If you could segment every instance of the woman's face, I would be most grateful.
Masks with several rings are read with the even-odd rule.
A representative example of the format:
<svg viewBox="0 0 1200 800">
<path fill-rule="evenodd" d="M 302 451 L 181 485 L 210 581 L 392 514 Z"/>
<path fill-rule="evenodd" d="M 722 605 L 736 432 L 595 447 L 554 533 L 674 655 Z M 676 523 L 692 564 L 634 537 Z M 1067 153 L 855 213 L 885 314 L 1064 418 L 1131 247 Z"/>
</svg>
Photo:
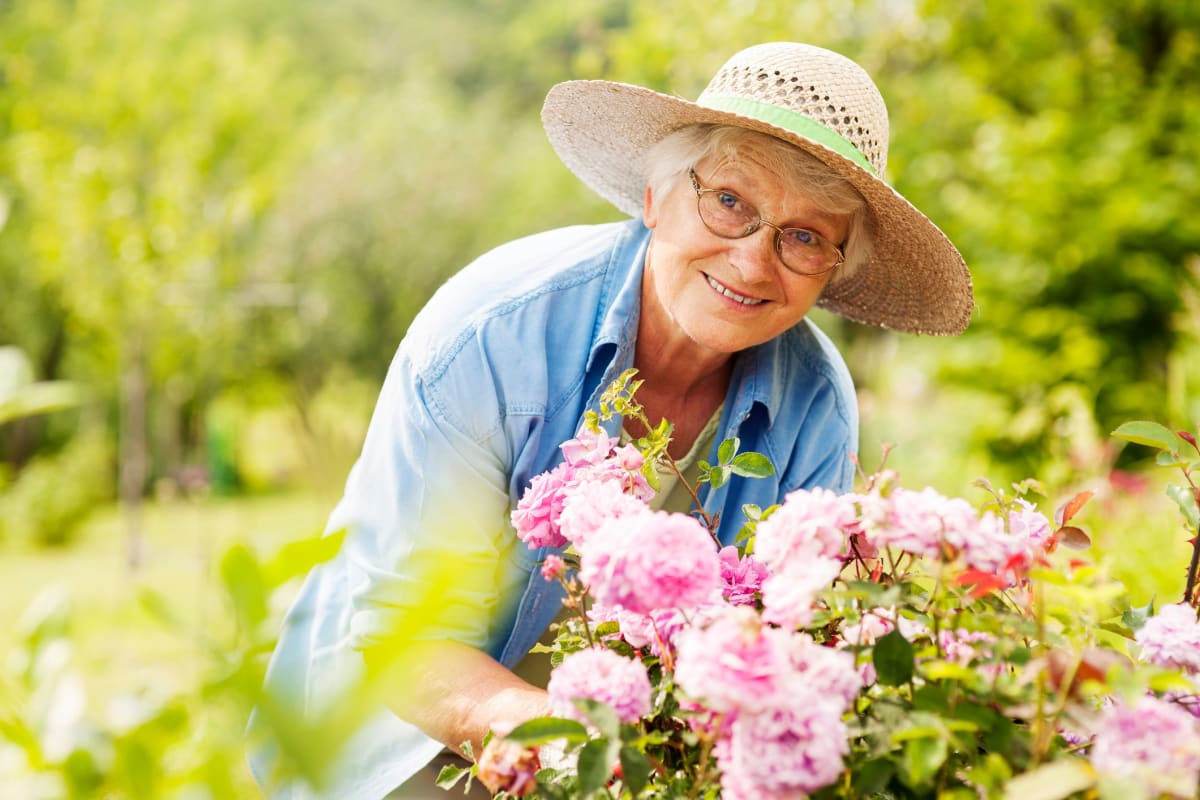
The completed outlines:
<svg viewBox="0 0 1200 800">
<path fill-rule="evenodd" d="M 710 232 L 698 216 L 696 194 L 686 177 L 660 198 L 646 191 L 644 222 L 653 229 L 643 300 L 643 313 L 660 314 L 703 349 L 728 355 L 769 340 L 797 324 L 814 304 L 833 272 L 815 276 L 798 275 L 782 265 L 774 248 L 775 229 L 765 225 L 743 239 L 724 239 Z M 848 228 L 848 217 L 825 212 L 802 192 L 785 186 L 764 167 L 750 159 L 714 164 L 702 161 L 695 169 L 698 180 L 707 188 L 727 189 L 755 206 L 763 218 L 780 226 L 808 228 L 837 244 L 844 242 Z"/>
</svg>

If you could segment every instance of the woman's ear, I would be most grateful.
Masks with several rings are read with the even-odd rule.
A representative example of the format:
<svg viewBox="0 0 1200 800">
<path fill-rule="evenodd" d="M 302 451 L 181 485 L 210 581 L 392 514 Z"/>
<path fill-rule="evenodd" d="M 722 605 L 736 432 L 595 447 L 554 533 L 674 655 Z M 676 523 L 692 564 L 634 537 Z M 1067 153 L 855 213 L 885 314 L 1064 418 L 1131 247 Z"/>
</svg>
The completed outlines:
<svg viewBox="0 0 1200 800">
<path fill-rule="evenodd" d="M 656 227 L 657 219 L 657 210 L 654 205 L 654 195 L 651 187 L 648 183 L 645 190 L 644 197 L 643 212 L 642 216 L 645 226 L 652 229 Z"/>
</svg>

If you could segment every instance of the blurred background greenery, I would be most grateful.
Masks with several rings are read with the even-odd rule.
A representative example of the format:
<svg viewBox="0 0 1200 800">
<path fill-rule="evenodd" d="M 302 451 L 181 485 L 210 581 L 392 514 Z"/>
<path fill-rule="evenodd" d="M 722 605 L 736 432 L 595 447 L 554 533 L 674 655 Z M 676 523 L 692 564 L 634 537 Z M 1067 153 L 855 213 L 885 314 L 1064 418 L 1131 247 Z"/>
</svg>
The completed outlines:
<svg viewBox="0 0 1200 800">
<path fill-rule="evenodd" d="M 1047 509 L 1080 487 L 1099 493 L 1087 517 L 1098 551 L 1139 602 L 1180 591 L 1186 555 L 1178 520 L 1139 448 L 1116 448 L 1107 431 L 1139 417 L 1195 430 L 1200 408 L 1200 6 L 1190 0 L 965 0 L 656 0 L 440 0 L 258 0 L 0 0 L 0 586 L 0 611 L 13 620 L 45 585 L 69 586 L 77 606 L 44 594 L 25 623 L 0 636 L 11 656 L 0 707 L 0 784 L 23 775 L 18 796 L 242 796 L 247 790 L 233 720 L 254 683 L 299 563 L 262 578 L 277 547 L 319 531 L 359 446 L 380 380 L 411 318 L 443 279 L 498 242 L 558 225 L 620 218 L 559 164 L 540 129 L 539 104 L 551 84 L 569 78 L 622 79 L 693 99 L 728 55 L 757 41 L 802 40 L 847 53 L 875 76 L 891 112 L 890 180 L 960 246 L 974 275 L 978 307 L 968 333 L 954 340 L 893 335 L 813 312 L 845 352 L 861 394 L 863 463 L 872 468 L 885 441 L 906 485 L 970 496 L 969 480 L 982 474 L 998 485 L 1032 476 L 1047 486 Z M 215 696 L 225 702 L 219 724 L 202 711 Z"/>
</svg>

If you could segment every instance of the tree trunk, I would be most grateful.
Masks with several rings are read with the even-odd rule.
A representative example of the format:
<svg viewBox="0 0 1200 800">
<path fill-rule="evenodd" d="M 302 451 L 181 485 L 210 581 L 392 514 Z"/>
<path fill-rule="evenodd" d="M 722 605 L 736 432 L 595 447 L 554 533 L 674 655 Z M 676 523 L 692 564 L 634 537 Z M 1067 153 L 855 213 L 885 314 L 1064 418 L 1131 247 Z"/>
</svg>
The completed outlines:
<svg viewBox="0 0 1200 800">
<path fill-rule="evenodd" d="M 122 361 L 120 381 L 120 402 L 119 495 L 126 527 L 126 562 L 129 569 L 136 572 L 143 560 L 144 541 L 142 514 L 142 504 L 147 472 L 147 382 L 145 356 L 140 338 L 134 337 L 127 343 Z"/>
</svg>

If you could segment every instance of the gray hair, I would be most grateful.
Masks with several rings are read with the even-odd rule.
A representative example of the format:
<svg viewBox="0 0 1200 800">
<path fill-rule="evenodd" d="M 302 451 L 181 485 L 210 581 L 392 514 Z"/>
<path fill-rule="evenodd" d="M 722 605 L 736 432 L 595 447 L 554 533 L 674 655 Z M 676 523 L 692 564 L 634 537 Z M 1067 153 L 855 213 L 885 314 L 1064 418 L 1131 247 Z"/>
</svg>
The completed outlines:
<svg viewBox="0 0 1200 800">
<path fill-rule="evenodd" d="M 844 262 L 833 276 L 833 282 L 847 278 L 870 259 L 873 248 L 873 233 L 865 199 L 855 188 L 816 157 L 772 136 L 734 126 L 707 124 L 693 124 L 673 131 L 650 148 L 646 158 L 647 182 L 655 197 L 663 196 L 677 185 L 684 182 L 689 169 L 707 158 L 725 161 L 750 157 L 801 190 L 829 213 L 847 215 L 849 219 L 848 233 L 843 248 Z"/>
</svg>

